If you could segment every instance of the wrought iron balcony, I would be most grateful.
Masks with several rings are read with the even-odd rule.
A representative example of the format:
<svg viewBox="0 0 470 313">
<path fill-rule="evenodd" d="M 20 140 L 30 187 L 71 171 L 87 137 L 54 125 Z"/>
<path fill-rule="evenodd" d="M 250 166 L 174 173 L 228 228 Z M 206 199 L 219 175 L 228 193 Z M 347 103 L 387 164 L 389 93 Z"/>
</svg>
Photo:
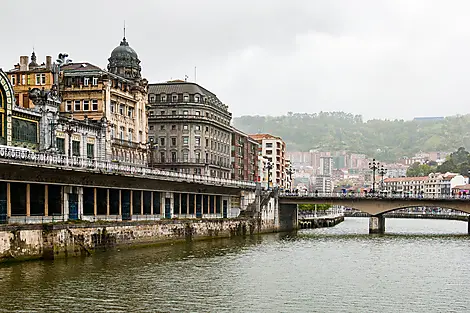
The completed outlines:
<svg viewBox="0 0 470 313">
<path fill-rule="evenodd" d="M 136 149 L 140 147 L 140 144 L 136 142 L 129 141 L 122 139 L 118 139 L 114 138 L 116 139 L 112 139 L 112 144 L 114 145 L 118 145 L 123 147 L 127 147 Z"/>
</svg>

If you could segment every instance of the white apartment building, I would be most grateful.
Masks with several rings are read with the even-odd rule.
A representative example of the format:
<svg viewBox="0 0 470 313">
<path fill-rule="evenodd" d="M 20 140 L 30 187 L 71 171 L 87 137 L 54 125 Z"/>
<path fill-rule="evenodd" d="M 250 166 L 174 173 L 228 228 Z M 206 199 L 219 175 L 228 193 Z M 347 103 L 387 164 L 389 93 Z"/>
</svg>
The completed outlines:
<svg viewBox="0 0 470 313">
<path fill-rule="evenodd" d="M 415 195 L 421 194 L 438 196 L 451 195 L 452 189 L 460 185 L 468 184 L 468 178 L 456 173 L 431 173 L 427 176 L 417 177 L 408 177 L 388 178 L 384 179 L 384 189 L 391 193 L 399 193 Z"/>
<path fill-rule="evenodd" d="M 261 156 L 267 159 L 268 163 L 266 166 L 270 165 L 271 169 L 269 175 L 270 181 L 272 186 L 276 186 L 284 188 L 288 188 L 287 180 L 286 153 L 286 145 L 283 140 L 279 137 L 268 134 L 255 134 L 249 136 L 260 144 L 260 148 L 259 146 Z"/>
</svg>

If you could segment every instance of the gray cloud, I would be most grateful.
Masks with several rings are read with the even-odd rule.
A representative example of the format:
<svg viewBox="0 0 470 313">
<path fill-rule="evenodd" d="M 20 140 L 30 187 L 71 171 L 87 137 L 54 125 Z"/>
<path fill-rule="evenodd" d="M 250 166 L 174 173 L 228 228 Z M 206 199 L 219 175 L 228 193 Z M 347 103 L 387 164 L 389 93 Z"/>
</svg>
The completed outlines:
<svg viewBox="0 0 470 313">
<path fill-rule="evenodd" d="M 340 110 L 363 115 L 367 118 L 411 118 L 415 116 L 464 114 L 468 113 L 468 75 L 470 68 L 470 5 L 468 1 L 387 0 L 278 1 L 273 0 L 241 1 L 193 0 L 171 1 L 82 1 L 73 3 L 53 0 L 40 2 L 27 0 L 2 3 L 0 21 L 3 32 L 0 56 L 0 68 L 11 69 L 21 55 L 30 54 L 34 45 L 39 58 L 65 51 L 76 61 L 88 61 L 105 68 L 111 50 L 121 41 L 123 19 L 127 24 L 127 38 L 142 60 L 143 73 L 152 83 L 187 76 L 194 80 L 194 65 L 198 70 L 198 82 L 211 90 L 229 105 L 235 116 L 245 114 L 282 114 L 290 111 L 311 113 L 321 111 Z"/>
</svg>

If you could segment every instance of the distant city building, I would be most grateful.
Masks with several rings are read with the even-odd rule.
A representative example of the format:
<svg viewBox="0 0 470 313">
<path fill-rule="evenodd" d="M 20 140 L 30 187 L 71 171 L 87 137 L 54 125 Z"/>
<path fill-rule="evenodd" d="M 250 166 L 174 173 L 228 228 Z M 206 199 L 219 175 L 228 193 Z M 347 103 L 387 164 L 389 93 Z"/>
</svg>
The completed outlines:
<svg viewBox="0 0 470 313">
<path fill-rule="evenodd" d="M 468 184 L 468 178 L 456 173 L 431 173 L 427 176 L 419 177 L 411 177 L 389 178 L 384 179 L 384 190 L 394 193 L 415 194 L 419 194 L 437 196 L 451 195 L 456 186 Z"/>
<path fill-rule="evenodd" d="M 255 134 L 250 136 L 260 144 L 260 148 L 261 155 L 267 159 L 272 165 L 270 176 L 272 185 L 287 188 L 288 188 L 287 184 L 286 173 L 286 145 L 283 140 L 279 137 L 268 134 Z"/>
<path fill-rule="evenodd" d="M 178 80 L 164 83 L 149 84 L 149 102 L 150 106 L 149 123 L 150 141 L 154 143 L 151 165 L 159 168 L 191 174 L 196 174 L 229 179 L 232 173 L 231 160 L 232 129 L 230 125 L 232 116 L 228 110 L 228 106 L 222 103 L 215 94 L 195 83 Z"/>
<path fill-rule="evenodd" d="M 333 189 L 332 177 L 333 173 L 333 157 L 329 156 L 320 157 L 320 170 L 318 174 L 315 179 L 315 190 L 321 193 L 330 193 Z"/>
</svg>

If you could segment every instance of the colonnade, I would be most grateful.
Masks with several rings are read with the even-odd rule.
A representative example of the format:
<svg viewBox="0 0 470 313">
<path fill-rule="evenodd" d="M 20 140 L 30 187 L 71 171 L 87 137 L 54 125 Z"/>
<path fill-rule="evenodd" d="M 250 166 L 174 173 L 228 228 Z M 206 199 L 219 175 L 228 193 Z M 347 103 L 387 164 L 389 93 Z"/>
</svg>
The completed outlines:
<svg viewBox="0 0 470 313">
<path fill-rule="evenodd" d="M 221 218 L 230 217 L 230 196 L 226 195 L 200 194 L 180 192 L 148 190 L 136 190 L 116 188 L 72 186 L 19 182 L 6 182 L 0 181 L 0 223 L 32 223 L 51 222 L 63 220 L 153 220 L 163 218 Z"/>
</svg>

